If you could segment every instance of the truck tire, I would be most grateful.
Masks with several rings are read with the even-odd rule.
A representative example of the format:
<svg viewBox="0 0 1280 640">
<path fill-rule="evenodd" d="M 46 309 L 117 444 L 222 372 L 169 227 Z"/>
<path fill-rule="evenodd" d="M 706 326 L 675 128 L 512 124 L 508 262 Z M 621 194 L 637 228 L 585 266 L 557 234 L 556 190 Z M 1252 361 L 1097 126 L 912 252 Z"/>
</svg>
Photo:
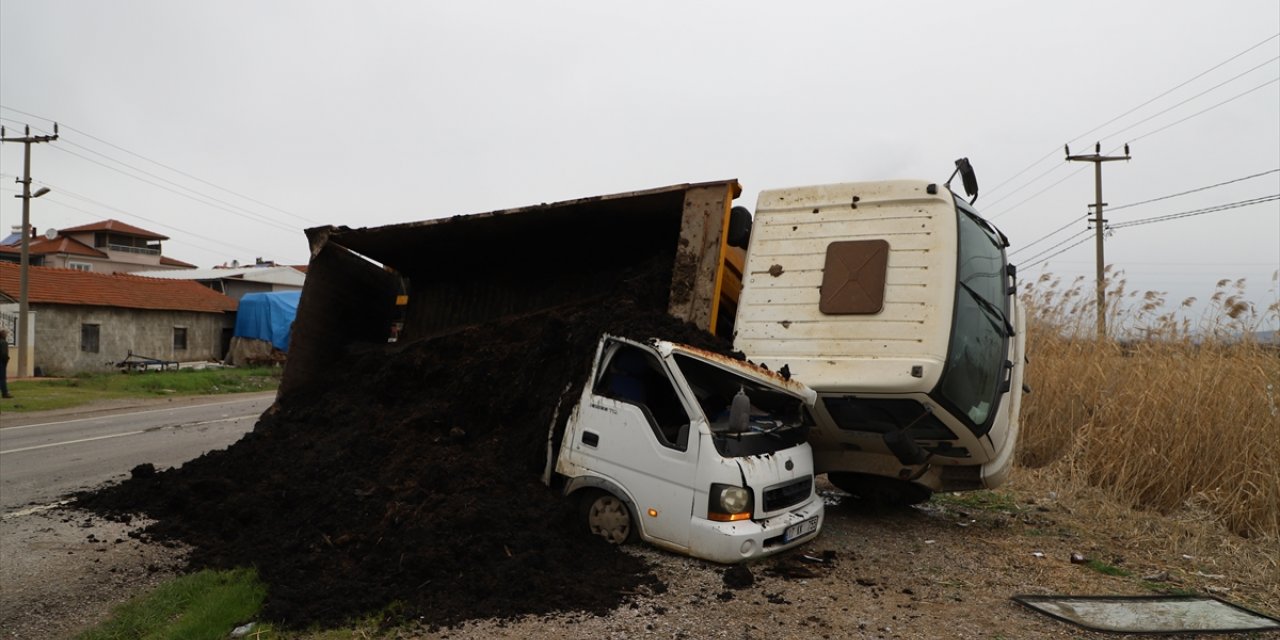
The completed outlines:
<svg viewBox="0 0 1280 640">
<path fill-rule="evenodd" d="M 856 498 L 864 502 L 881 506 L 909 506 L 929 501 L 933 492 L 928 488 L 918 484 L 886 477 L 857 473 L 833 472 L 827 474 L 829 482 L 838 488 L 851 494 Z"/>
<path fill-rule="evenodd" d="M 618 545 L 635 541 L 638 537 L 636 525 L 628 507 L 623 501 L 608 492 L 597 490 L 587 491 L 581 498 L 580 507 L 582 518 L 591 534 L 601 537 L 612 544 Z"/>
</svg>

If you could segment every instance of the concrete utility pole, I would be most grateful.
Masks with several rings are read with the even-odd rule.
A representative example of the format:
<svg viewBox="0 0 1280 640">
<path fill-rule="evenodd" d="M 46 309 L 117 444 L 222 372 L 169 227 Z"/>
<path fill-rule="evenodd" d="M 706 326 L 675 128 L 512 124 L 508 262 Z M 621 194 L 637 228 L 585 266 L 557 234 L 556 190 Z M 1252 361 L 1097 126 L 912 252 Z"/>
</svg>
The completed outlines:
<svg viewBox="0 0 1280 640">
<path fill-rule="evenodd" d="M 1106 221 L 1103 217 L 1103 208 L 1105 204 L 1102 199 L 1102 178 L 1101 165 L 1105 162 L 1130 159 L 1129 146 L 1124 144 L 1124 156 L 1103 156 L 1100 152 L 1100 143 L 1095 143 L 1095 153 L 1086 155 L 1071 155 L 1069 145 L 1064 145 L 1067 161 L 1093 162 L 1095 166 L 1095 198 L 1093 222 L 1096 234 L 1096 274 L 1097 336 L 1100 340 L 1106 337 L 1104 259 L 1104 228 Z"/>
<path fill-rule="evenodd" d="M 31 199 L 48 193 L 48 188 L 42 188 L 33 195 L 30 190 L 31 182 L 31 144 L 50 142 L 58 139 L 58 127 L 55 122 L 53 136 L 30 136 L 30 126 L 26 127 L 23 137 L 5 137 L 4 129 L 0 126 L 0 142 L 20 142 L 24 144 L 24 177 L 15 181 L 23 184 L 22 194 L 15 196 L 23 199 L 20 259 L 20 285 L 18 329 L 15 343 L 18 351 L 17 364 L 17 377 L 30 377 L 33 373 L 27 354 L 31 348 L 29 338 L 29 307 L 28 300 L 29 278 L 30 208 Z"/>
</svg>

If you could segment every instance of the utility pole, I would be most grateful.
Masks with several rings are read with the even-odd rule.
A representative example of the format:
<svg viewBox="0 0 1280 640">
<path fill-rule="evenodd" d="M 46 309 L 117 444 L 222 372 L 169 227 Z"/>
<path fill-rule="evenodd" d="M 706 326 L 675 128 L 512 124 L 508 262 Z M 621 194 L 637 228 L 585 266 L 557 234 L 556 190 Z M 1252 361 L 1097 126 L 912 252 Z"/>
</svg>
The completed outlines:
<svg viewBox="0 0 1280 640">
<path fill-rule="evenodd" d="M 27 377 L 32 375 L 31 365 L 28 361 L 28 353 L 30 349 L 28 292 L 29 288 L 30 200 L 48 193 L 48 188 L 43 188 L 33 195 L 30 190 L 31 182 L 31 144 L 50 142 L 58 139 L 58 126 L 54 122 L 53 135 L 37 136 L 30 135 L 30 127 L 26 126 L 23 137 L 5 137 L 4 129 L 0 126 L 0 142 L 20 142 L 24 144 L 24 177 L 15 181 L 22 183 L 23 187 L 22 194 L 15 196 L 23 199 L 20 259 L 20 284 L 18 330 L 15 342 L 18 350 L 17 367 L 17 377 Z"/>
<path fill-rule="evenodd" d="M 1124 144 L 1124 156 L 1105 156 L 1100 153 L 1100 142 L 1095 144 L 1095 153 L 1086 155 L 1072 155 L 1068 145 L 1064 145 L 1067 161 L 1093 162 L 1095 166 L 1095 198 L 1093 223 L 1095 228 L 1096 244 L 1096 298 L 1097 312 L 1096 316 L 1097 336 L 1099 340 L 1106 338 L 1105 301 L 1105 293 L 1104 228 L 1106 221 L 1103 217 L 1103 208 L 1105 204 L 1102 199 L 1102 163 L 1106 162 L 1130 159 L 1129 146 Z"/>
</svg>

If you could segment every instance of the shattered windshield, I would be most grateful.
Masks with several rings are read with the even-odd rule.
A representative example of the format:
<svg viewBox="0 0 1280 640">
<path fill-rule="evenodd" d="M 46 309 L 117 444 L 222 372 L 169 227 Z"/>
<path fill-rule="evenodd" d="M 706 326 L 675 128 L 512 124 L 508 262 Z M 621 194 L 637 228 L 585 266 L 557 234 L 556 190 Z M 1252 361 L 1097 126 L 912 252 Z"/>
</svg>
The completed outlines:
<svg viewBox="0 0 1280 640">
<path fill-rule="evenodd" d="M 747 377 L 739 375 L 705 361 L 677 353 L 674 359 L 689 385 L 715 436 L 717 449 L 725 456 L 756 455 L 780 450 L 803 442 L 812 421 L 802 399 Z M 739 391 L 745 393 L 751 404 L 747 430 L 741 433 L 728 433 L 729 412 L 733 399 Z"/>
</svg>

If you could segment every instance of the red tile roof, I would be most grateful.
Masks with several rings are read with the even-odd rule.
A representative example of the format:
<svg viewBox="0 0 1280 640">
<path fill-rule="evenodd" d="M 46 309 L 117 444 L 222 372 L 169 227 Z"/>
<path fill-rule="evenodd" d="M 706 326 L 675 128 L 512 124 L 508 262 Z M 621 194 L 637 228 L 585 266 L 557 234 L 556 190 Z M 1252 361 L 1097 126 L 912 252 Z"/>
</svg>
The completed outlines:
<svg viewBox="0 0 1280 640">
<path fill-rule="evenodd" d="M 31 239 L 28 246 L 29 255 L 41 255 L 62 253 L 103 258 L 108 258 L 107 254 L 88 246 L 83 243 L 68 237 L 61 235 L 51 241 L 42 236 Z M 20 244 L 0 246 L 0 252 L 16 255 L 20 255 Z"/>
<path fill-rule="evenodd" d="M 30 267 L 28 299 L 31 304 L 56 304 L 100 306 L 134 309 L 189 311 L 216 313 L 236 310 L 237 305 L 235 300 L 192 281 L 180 280 L 165 280 L 118 274 L 103 274 L 66 269 Z M 0 293 L 16 300 L 19 296 L 20 267 L 15 264 L 0 262 Z"/>
<path fill-rule="evenodd" d="M 112 219 L 59 230 L 59 233 L 69 233 L 93 231 L 101 231 L 167 241 L 168 237 Z"/>
<path fill-rule="evenodd" d="M 192 264 L 176 259 L 164 256 L 160 256 L 160 264 L 168 266 L 174 266 L 193 269 L 197 268 L 197 265 Z"/>
</svg>

